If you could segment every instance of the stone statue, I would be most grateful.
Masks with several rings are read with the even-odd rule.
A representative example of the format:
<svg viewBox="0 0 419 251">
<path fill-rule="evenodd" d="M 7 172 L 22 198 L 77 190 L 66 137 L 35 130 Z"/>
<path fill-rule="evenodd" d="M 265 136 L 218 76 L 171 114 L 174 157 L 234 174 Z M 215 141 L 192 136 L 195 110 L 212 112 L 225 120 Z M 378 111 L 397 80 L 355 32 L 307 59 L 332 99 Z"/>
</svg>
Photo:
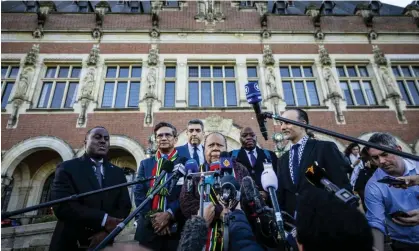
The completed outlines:
<svg viewBox="0 0 419 251">
<path fill-rule="evenodd" d="M 266 66 L 270 66 L 275 64 L 275 59 L 274 59 L 271 47 L 268 45 L 264 45 L 263 54 L 263 64 Z"/>
<path fill-rule="evenodd" d="M 148 61 L 148 65 L 151 66 L 155 66 L 157 65 L 159 60 L 158 58 L 158 54 L 159 52 L 157 48 L 157 45 L 152 45 L 151 49 L 149 50 Z"/>
<path fill-rule="evenodd" d="M 389 96 L 400 96 L 397 90 L 396 89 L 393 79 L 390 74 L 387 68 L 388 67 L 380 67 L 381 75 L 382 78 L 387 91 Z"/>
<path fill-rule="evenodd" d="M 373 51 L 375 63 L 380 66 L 387 66 L 387 59 L 386 59 L 384 54 L 377 45 L 373 45 Z"/>
<path fill-rule="evenodd" d="M 150 68 L 147 76 L 148 92 L 148 94 L 154 94 L 154 89 L 157 81 L 156 80 L 156 69 L 154 68 Z"/>
<path fill-rule="evenodd" d="M 31 49 L 26 56 L 24 62 L 25 66 L 35 66 L 39 53 L 40 49 L 39 48 L 39 44 L 34 44 Z"/>
<path fill-rule="evenodd" d="M 339 89 L 337 85 L 336 80 L 333 75 L 332 71 L 330 67 L 324 67 L 323 70 L 323 75 L 328 87 L 330 97 L 331 96 L 341 96 Z"/>
<path fill-rule="evenodd" d="M 332 62 L 328 53 L 324 45 L 319 45 L 319 50 L 318 50 L 320 58 L 320 62 L 322 65 L 323 66 L 330 66 Z"/>
<path fill-rule="evenodd" d="M 30 71 L 32 70 L 26 69 L 20 74 L 18 85 L 13 99 L 17 99 L 26 100 L 26 95 L 30 82 L 29 77 L 30 79 Z"/>
<path fill-rule="evenodd" d="M 99 45 L 93 45 L 93 46 L 89 54 L 89 56 L 87 60 L 87 65 L 90 66 L 96 66 L 99 60 L 99 54 L 100 52 Z"/>
<path fill-rule="evenodd" d="M 270 67 L 268 68 L 267 69 L 266 80 L 266 84 L 268 88 L 271 95 L 273 95 L 277 94 L 277 90 L 275 78 L 275 74 L 273 69 L 274 68 Z"/>
<path fill-rule="evenodd" d="M 89 99 L 93 100 L 93 91 L 95 84 L 95 71 L 94 69 L 90 69 L 87 73 L 83 80 L 83 86 L 82 86 L 80 99 Z"/>
</svg>

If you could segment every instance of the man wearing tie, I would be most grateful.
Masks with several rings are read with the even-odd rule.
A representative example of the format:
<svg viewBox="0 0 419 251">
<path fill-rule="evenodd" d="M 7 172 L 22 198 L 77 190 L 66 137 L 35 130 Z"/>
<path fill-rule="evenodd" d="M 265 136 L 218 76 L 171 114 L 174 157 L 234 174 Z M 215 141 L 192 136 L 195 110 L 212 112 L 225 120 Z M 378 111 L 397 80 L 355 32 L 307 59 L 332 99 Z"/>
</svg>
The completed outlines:
<svg viewBox="0 0 419 251">
<path fill-rule="evenodd" d="M 135 239 L 142 245 L 153 250 L 160 250 L 165 251 L 176 250 L 180 238 L 180 234 L 184 221 L 179 204 L 179 195 L 183 184 L 180 179 L 178 183 L 170 194 L 168 190 L 169 185 L 164 188 L 148 203 L 144 207 L 140 212 L 137 218 L 138 225 L 136 230 Z M 182 161 L 175 147 L 177 140 L 177 131 L 175 127 L 169 123 L 161 122 L 154 127 L 154 132 L 158 150 L 155 156 L 141 161 L 137 178 L 144 178 L 152 176 L 159 176 L 164 161 L 172 161 L 174 165 L 178 164 Z M 134 189 L 135 201 L 136 206 L 139 206 L 146 198 L 154 185 L 154 180 L 137 184 Z M 173 174 L 169 173 L 162 179 L 161 184 Z"/>
<path fill-rule="evenodd" d="M 231 151 L 230 154 L 233 157 L 247 168 L 252 178 L 255 182 L 262 196 L 266 199 L 268 196 L 266 192 L 263 192 L 263 188 L 261 182 L 261 175 L 264 169 L 263 163 L 266 162 L 272 163 L 275 171 L 277 166 L 277 157 L 274 152 L 259 148 L 256 144 L 257 142 L 257 138 L 255 133 L 252 128 L 246 127 L 241 130 L 240 135 L 240 141 L 242 145 L 241 149 Z"/>
<path fill-rule="evenodd" d="M 348 179 L 344 171 L 346 163 L 342 155 L 339 151 L 337 147 L 333 142 L 310 139 L 307 134 L 305 129 L 285 122 L 281 122 L 281 129 L 285 138 L 291 142 L 291 149 L 280 157 L 277 172 L 279 181 L 278 194 L 278 199 L 281 209 L 294 216 L 295 214 L 297 197 L 308 189 L 313 189 L 313 185 L 309 183 L 305 177 L 305 172 L 316 160 L 320 167 L 325 169 L 330 181 L 341 188 L 345 188 L 351 191 L 351 187 Z M 309 124 L 309 119 L 307 113 L 301 109 L 293 108 L 284 112 L 282 117 L 307 124 Z"/>
<path fill-rule="evenodd" d="M 178 152 L 179 156 L 188 158 L 189 159 L 195 159 L 199 165 L 203 165 L 205 161 L 204 154 L 204 149 L 202 143 L 204 136 L 204 126 L 202 121 L 198 119 L 194 119 L 189 121 L 187 127 L 187 131 L 186 133 L 188 137 L 188 142 L 184 145 L 180 146 L 176 148 Z"/>
<path fill-rule="evenodd" d="M 58 221 L 51 240 L 50 251 L 83 250 L 89 246 L 91 249 L 101 242 L 116 226 L 120 222 L 127 217 L 132 207 L 127 187 L 112 190 L 81 198 L 81 199 L 59 204 L 53 208 Z M 107 161 L 106 158 L 109 148 L 109 134 L 105 128 L 97 126 L 91 129 L 87 132 L 85 139 L 85 147 L 86 153 L 81 157 L 66 161 L 58 165 L 52 187 L 51 195 L 51 199 L 54 200 L 111 186 L 127 182 L 123 170 Z"/>
</svg>

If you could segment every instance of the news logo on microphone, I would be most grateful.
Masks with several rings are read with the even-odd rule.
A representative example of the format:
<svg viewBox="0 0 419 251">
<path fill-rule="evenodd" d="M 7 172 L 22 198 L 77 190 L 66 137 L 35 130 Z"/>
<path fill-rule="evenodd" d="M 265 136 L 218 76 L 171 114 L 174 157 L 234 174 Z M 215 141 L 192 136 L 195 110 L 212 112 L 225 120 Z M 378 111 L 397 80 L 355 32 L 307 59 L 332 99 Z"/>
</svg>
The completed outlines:
<svg viewBox="0 0 419 251">
<path fill-rule="evenodd" d="M 247 101 L 250 104 L 255 104 L 260 102 L 261 100 L 262 102 L 262 98 L 258 83 L 256 82 L 249 82 L 249 83 L 245 85 L 245 90 Z"/>
</svg>

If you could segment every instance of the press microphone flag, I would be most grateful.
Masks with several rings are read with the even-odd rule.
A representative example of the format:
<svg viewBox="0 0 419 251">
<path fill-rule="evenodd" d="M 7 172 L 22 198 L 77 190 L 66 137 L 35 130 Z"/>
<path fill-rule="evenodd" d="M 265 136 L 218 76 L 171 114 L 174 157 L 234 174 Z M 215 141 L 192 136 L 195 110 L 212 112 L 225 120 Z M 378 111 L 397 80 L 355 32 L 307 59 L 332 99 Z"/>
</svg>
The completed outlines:
<svg viewBox="0 0 419 251">
<path fill-rule="evenodd" d="M 222 175 L 226 175 L 226 172 L 228 175 L 232 175 L 233 172 L 232 159 L 229 154 L 228 152 L 221 152 L 220 155 L 221 174 Z"/>
<path fill-rule="evenodd" d="M 245 85 L 245 89 L 247 101 L 250 105 L 251 104 L 256 114 L 256 116 L 261 132 L 261 133 L 265 140 L 268 140 L 268 135 L 266 127 L 266 121 L 263 115 L 261 110 L 261 106 L 260 102 L 262 101 L 262 98 L 258 83 L 256 82 L 249 82 L 249 83 Z"/>
<path fill-rule="evenodd" d="M 328 191 L 335 194 L 335 196 L 347 204 L 354 207 L 358 207 L 358 198 L 351 193 L 347 190 L 343 188 L 339 188 L 328 179 L 327 180 L 327 175 L 323 168 L 319 167 L 316 160 L 313 165 L 308 168 L 305 173 L 307 180 L 315 186 L 320 188 L 324 188 Z"/>
</svg>

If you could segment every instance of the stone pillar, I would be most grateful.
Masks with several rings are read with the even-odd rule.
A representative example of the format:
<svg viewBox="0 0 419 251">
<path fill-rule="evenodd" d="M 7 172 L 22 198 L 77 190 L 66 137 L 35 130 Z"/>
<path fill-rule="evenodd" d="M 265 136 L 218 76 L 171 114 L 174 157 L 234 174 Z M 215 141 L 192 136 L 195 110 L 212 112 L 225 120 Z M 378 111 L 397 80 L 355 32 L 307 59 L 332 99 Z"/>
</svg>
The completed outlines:
<svg viewBox="0 0 419 251">
<path fill-rule="evenodd" d="M 246 100 L 245 86 L 248 82 L 247 77 L 247 65 L 246 58 L 242 56 L 237 56 L 236 58 L 237 72 L 236 71 L 237 77 L 237 87 L 239 100 L 239 104 L 237 104 L 241 107 L 244 106 L 248 106 L 247 99 Z"/>
<path fill-rule="evenodd" d="M 188 71 L 187 58 L 185 57 L 179 57 L 177 60 L 177 71 L 175 89 L 176 87 L 176 99 L 175 106 L 178 107 L 186 107 L 187 105 L 188 82 Z"/>
</svg>

